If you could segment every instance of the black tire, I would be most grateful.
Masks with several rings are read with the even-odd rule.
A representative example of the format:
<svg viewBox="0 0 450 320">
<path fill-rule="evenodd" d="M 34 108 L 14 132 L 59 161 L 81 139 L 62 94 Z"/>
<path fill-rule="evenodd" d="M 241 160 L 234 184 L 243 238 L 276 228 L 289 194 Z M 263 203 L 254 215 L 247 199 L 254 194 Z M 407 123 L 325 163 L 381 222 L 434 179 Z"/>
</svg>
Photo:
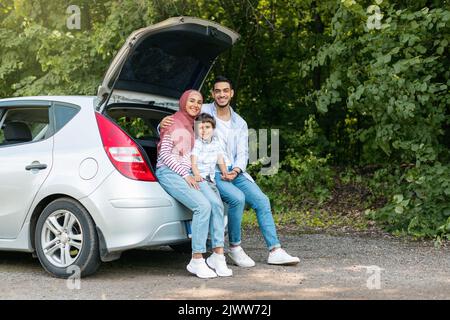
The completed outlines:
<svg viewBox="0 0 450 320">
<path fill-rule="evenodd" d="M 170 248 L 179 253 L 184 253 L 188 254 L 192 253 L 192 246 L 191 241 L 187 241 L 189 242 L 182 242 L 184 243 L 170 245 Z"/>
<path fill-rule="evenodd" d="M 58 278 L 66 278 L 75 275 L 74 266 L 79 267 L 78 274 L 82 277 L 89 276 L 97 271 L 101 263 L 99 251 L 99 242 L 95 224 L 87 210 L 78 202 L 70 198 L 60 198 L 55 200 L 45 207 L 40 216 L 37 222 L 35 234 L 35 245 L 36 253 L 43 268 L 48 272 Z M 69 266 L 59 267 L 53 264 L 46 256 L 43 251 L 41 237 L 42 231 L 47 218 L 58 210 L 64 210 L 70 212 L 78 221 L 81 228 L 82 242 L 81 249 L 77 253 L 76 259 Z"/>
</svg>

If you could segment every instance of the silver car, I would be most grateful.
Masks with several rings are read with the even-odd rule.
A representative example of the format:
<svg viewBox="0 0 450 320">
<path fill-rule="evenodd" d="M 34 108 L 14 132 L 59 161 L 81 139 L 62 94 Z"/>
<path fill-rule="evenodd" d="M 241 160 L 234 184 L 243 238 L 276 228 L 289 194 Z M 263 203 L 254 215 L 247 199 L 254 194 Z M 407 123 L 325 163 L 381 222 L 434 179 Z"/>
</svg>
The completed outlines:
<svg viewBox="0 0 450 320">
<path fill-rule="evenodd" d="M 58 277 L 69 277 L 76 267 L 82 276 L 93 274 L 102 262 L 118 259 L 124 250 L 170 244 L 175 249 L 189 249 L 190 223 L 193 214 L 172 198 L 160 185 L 154 175 L 158 137 L 157 125 L 161 119 L 177 110 L 179 97 L 184 90 L 192 88 L 199 89 L 217 56 L 231 47 L 239 37 L 236 33 L 215 23 L 195 18 L 177 17 L 133 32 L 115 58 L 108 70 L 96 96 L 49 96 L 0 99 L 0 250 L 20 251 L 34 253 L 48 272 Z"/>
</svg>

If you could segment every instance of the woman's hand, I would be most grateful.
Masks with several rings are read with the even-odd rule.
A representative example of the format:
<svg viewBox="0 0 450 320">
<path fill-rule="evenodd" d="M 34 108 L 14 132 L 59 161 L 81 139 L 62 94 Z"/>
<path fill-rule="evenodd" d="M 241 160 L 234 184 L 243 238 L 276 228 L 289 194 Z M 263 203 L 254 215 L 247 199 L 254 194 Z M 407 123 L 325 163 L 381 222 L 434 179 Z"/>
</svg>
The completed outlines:
<svg viewBox="0 0 450 320">
<path fill-rule="evenodd" d="M 174 123 L 173 116 L 167 116 L 163 118 L 160 124 L 160 129 L 169 127 Z"/>
<path fill-rule="evenodd" d="M 198 184 L 193 176 L 189 175 L 184 178 L 186 182 L 187 182 L 189 186 L 197 190 L 200 190 L 200 186 L 199 188 Z"/>
<path fill-rule="evenodd" d="M 194 178 L 196 182 L 200 182 L 204 181 L 203 177 L 200 175 L 194 175 Z"/>
</svg>

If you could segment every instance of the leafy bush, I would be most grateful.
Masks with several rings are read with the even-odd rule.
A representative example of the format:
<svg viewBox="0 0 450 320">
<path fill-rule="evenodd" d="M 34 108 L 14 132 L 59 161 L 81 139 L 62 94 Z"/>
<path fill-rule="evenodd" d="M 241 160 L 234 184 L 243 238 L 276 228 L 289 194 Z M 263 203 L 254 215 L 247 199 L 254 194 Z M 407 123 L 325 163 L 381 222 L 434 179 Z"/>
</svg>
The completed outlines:
<svg viewBox="0 0 450 320">
<path fill-rule="evenodd" d="M 287 153 L 280 165 L 280 169 L 277 174 L 269 176 L 259 174 L 260 164 L 255 164 L 248 169 L 250 173 L 256 177 L 258 184 L 268 195 L 276 212 L 286 212 L 290 210 L 297 210 L 315 205 L 324 203 L 331 195 L 330 191 L 334 183 L 333 177 L 334 173 L 328 163 L 329 155 L 323 156 L 319 155 L 321 148 L 319 142 L 323 137 L 314 116 L 310 116 L 304 123 L 303 129 L 295 132 L 285 132 L 282 136 L 284 139 L 289 141 L 289 147 Z"/>
<path fill-rule="evenodd" d="M 299 170 L 290 172 L 283 170 L 279 171 L 276 175 L 268 176 L 257 175 L 256 180 L 261 189 L 267 194 L 271 201 L 274 211 L 278 213 L 310 208 L 322 204 L 331 197 L 331 189 L 333 186 L 333 171 L 326 163 L 326 159 L 318 158 L 312 155 L 302 159 L 296 159 L 295 164 Z"/>
<path fill-rule="evenodd" d="M 380 30 L 369 30 L 366 24 L 368 16 L 364 8 L 355 2 L 347 1 L 337 10 L 332 22 L 333 42 L 323 46 L 315 57 L 303 65 L 303 71 L 305 76 L 318 66 L 327 66 L 328 74 L 321 88 L 310 95 L 308 99 L 316 103 L 318 111 L 324 114 L 346 107 L 346 116 L 336 120 L 345 122 L 349 117 L 356 122 L 357 131 L 350 140 L 359 140 L 363 143 L 361 155 L 362 162 L 418 162 L 435 161 L 446 148 L 440 140 L 449 124 L 448 107 L 450 100 L 450 60 L 448 56 L 448 46 L 450 39 L 450 11 L 440 8 L 431 10 L 427 8 L 417 11 L 406 9 L 398 10 L 395 4 L 383 4 L 381 10 L 384 15 Z"/>
<path fill-rule="evenodd" d="M 384 224 L 387 230 L 400 234 L 408 234 L 417 237 L 450 238 L 450 168 L 439 163 L 432 165 L 426 165 L 405 169 L 402 175 L 395 181 L 390 181 L 388 193 L 392 194 L 387 205 L 380 210 L 367 210 L 368 216 Z M 377 187 L 384 187 L 380 185 Z"/>
</svg>

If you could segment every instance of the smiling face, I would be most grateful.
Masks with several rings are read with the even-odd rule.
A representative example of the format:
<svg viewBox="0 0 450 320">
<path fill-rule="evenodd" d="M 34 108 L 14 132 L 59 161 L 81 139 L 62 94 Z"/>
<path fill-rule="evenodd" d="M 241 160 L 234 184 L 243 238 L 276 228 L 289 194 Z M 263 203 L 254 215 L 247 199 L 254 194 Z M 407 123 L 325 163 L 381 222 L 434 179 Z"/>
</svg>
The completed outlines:
<svg viewBox="0 0 450 320">
<path fill-rule="evenodd" d="M 228 82 L 216 82 L 212 91 L 212 95 L 217 106 L 222 108 L 225 107 L 229 106 L 231 100 L 234 95 L 234 90 L 233 90 Z"/>
<path fill-rule="evenodd" d="M 202 96 L 198 93 L 196 92 L 192 92 L 189 96 L 186 103 L 186 111 L 191 117 L 195 117 L 200 113 L 203 102 Z"/>
<path fill-rule="evenodd" d="M 209 122 L 203 122 L 198 125 L 198 135 L 204 140 L 208 140 L 212 137 L 213 133 L 213 127 L 211 123 Z"/>
</svg>

